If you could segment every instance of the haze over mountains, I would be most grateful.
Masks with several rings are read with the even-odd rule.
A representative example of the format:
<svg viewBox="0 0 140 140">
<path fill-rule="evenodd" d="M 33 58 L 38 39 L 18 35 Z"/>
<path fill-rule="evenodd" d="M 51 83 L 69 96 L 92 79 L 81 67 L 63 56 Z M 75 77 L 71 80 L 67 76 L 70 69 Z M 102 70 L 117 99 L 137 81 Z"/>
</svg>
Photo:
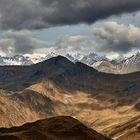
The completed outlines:
<svg viewBox="0 0 140 140">
<path fill-rule="evenodd" d="M 124 75 L 117 75 L 102 73 L 96 70 L 91 67 L 80 62 L 73 63 L 66 58 L 61 56 L 57 56 L 37 64 L 28 66 L 1 66 L 0 69 L 0 113 L 0 127 L 8 127 L 19 126 L 24 124 L 28 122 L 32 122 L 40 119 L 44 119 L 56 116 L 71 116 L 79 120 L 83 123 L 97 131 L 111 138 L 117 137 L 118 139 L 125 135 L 125 129 L 130 129 L 129 126 L 119 128 L 118 126 L 123 126 L 125 122 L 129 122 L 133 117 L 139 115 L 140 89 L 140 72 L 133 73 Z M 134 129 L 139 123 L 134 123 Z"/>
</svg>

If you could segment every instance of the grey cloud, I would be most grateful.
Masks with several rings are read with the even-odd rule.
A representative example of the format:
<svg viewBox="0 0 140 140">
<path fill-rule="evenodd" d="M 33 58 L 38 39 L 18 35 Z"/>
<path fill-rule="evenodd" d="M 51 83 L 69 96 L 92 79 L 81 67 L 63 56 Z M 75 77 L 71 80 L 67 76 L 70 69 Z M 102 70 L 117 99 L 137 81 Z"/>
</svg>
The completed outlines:
<svg viewBox="0 0 140 140">
<path fill-rule="evenodd" d="M 114 53 L 118 55 L 118 54 L 121 55 L 126 54 L 132 51 L 140 49 L 140 28 L 135 26 L 131 25 L 118 24 L 117 22 L 104 22 L 102 26 L 98 27 L 94 27 L 92 31 L 93 33 L 93 37 L 92 35 L 86 36 L 82 36 L 78 35 L 74 36 L 66 36 L 59 39 L 53 46 L 56 51 L 61 53 L 61 52 L 65 53 L 66 52 L 84 52 L 82 53 L 91 52 L 97 52 L 101 54 L 107 53 L 115 55 L 114 54 Z"/>
<path fill-rule="evenodd" d="M 90 34 L 86 36 L 79 35 L 67 36 L 60 37 L 55 43 L 50 44 L 46 45 L 48 46 L 47 48 L 37 49 L 34 50 L 34 53 L 37 54 L 41 55 L 51 53 L 49 52 L 53 52 L 59 54 L 64 55 L 68 53 L 76 54 L 77 53 L 83 54 L 87 54 L 91 52 L 95 52 L 101 55 L 106 55 L 110 58 L 115 58 L 124 56 L 128 56 L 132 55 L 132 52 L 137 51 L 140 49 L 140 28 L 135 26 L 131 25 L 118 24 L 117 22 L 105 22 L 104 24 L 99 27 L 95 27 L 92 29 L 93 35 Z"/>
<path fill-rule="evenodd" d="M 94 49 L 91 47 L 93 44 L 94 43 L 91 37 L 90 36 L 86 36 L 76 35 L 74 36 L 66 36 L 62 37 L 56 41 L 54 45 L 50 47 L 54 48 L 54 52 L 56 52 L 59 54 L 76 53 L 74 52 L 82 53 L 86 53 Z"/>
<path fill-rule="evenodd" d="M 89 24 L 101 19 L 103 19 L 112 15 L 116 15 L 127 12 L 131 12 L 136 11 L 140 9 L 140 1 L 138 0 L 85 0 L 11 0 L 13 1 L 7 0 L 0 0 L 0 28 L 3 29 L 23 29 L 27 28 L 31 29 L 46 28 L 53 26 L 62 25 L 68 25 L 82 23 L 87 23 Z"/>
<path fill-rule="evenodd" d="M 93 31 L 95 39 L 96 45 L 95 50 L 99 52 L 110 52 L 127 53 L 135 49 L 136 50 L 140 49 L 140 28 L 130 25 L 129 26 L 121 24 L 119 24 L 115 22 L 106 22 L 103 27 L 94 28 Z"/>
<path fill-rule="evenodd" d="M 76 35 L 74 36 L 66 36 L 62 37 L 56 41 L 57 42 L 53 45 L 56 46 L 56 50 L 60 50 L 62 48 L 63 50 L 66 46 L 66 49 L 68 47 L 73 49 L 74 52 L 74 50 L 77 51 L 80 49 L 78 48 L 86 47 L 90 46 L 93 42 L 89 36 Z"/>
<path fill-rule="evenodd" d="M 4 55 L 8 55 L 23 54 L 30 53 L 34 50 L 36 46 L 40 45 L 42 42 L 39 40 L 32 37 L 32 33 L 30 31 L 26 30 L 22 30 L 20 31 L 9 31 L 5 33 L 2 34 L 0 40 L 0 47 L 1 53 L 6 54 Z"/>
</svg>

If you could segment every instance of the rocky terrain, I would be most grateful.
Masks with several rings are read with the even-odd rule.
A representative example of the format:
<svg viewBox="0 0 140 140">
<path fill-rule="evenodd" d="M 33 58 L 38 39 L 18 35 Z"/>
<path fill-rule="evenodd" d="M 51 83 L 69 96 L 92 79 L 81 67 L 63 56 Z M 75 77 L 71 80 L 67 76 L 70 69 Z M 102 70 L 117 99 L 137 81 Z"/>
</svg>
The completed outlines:
<svg viewBox="0 0 140 140">
<path fill-rule="evenodd" d="M 102 73 L 80 62 L 74 63 L 70 61 L 64 57 L 58 56 L 59 57 L 54 57 L 38 64 L 29 66 L 1 66 L 0 69 L 0 113 L 0 127 L 7 127 L 20 126 L 28 122 L 33 122 L 37 120 L 44 119 L 56 116 L 71 116 L 79 120 L 86 125 L 91 128 L 111 138 L 120 138 L 124 133 L 125 128 L 121 129 L 121 133 L 117 131 L 116 127 L 123 126 L 125 122 L 129 122 L 135 116 L 139 115 L 140 83 L 140 72 L 133 73 L 124 75 L 117 75 Z"/>
<path fill-rule="evenodd" d="M 117 63 L 113 61 L 103 60 L 96 62 L 92 65 L 91 66 L 102 72 L 110 73 L 119 74 L 124 74 L 131 73 L 135 72 L 140 71 L 140 53 L 138 52 L 137 54 L 132 56 L 133 57 L 127 58 L 128 59 L 122 61 L 118 63 Z"/>
<path fill-rule="evenodd" d="M 61 116 L 63 117 L 56 117 L 48 119 L 42 120 L 37 121 L 37 122 L 26 124 L 20 127 L 14 127 L 9 129 L 3 128 L 0 129 L 0 139 L 3 140 L 67 140 L 65 139 L 70 140 L 110 140 L 110 139 L 106 137 L 87 127 L 83 124 L 78 121 L 79 120 L 74 119 L 71 117 L 65 117 Z"/>
<path fill-rule="evenodd" d="M 115 139 L 120 140 L 139 140 L 140 138 L 140 115 L 138 115 L 131 118 L 131 119 L 127 121 L 122 124 L 117 124 L 112 127 L 113 126 L 109 127 L 108 128 L 107 130 L 106 128 L 106 133 L 109 133 L 110 138 L 111 137 L 115 135 L 116 136 Z"/>
</svg>

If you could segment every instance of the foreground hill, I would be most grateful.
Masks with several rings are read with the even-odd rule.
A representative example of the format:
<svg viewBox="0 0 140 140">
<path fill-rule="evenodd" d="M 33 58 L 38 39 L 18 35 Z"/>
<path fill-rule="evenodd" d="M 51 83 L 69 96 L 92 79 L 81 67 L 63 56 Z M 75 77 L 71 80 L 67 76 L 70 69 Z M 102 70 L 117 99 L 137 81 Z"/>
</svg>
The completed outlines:
<svg viewBox="0 0 140 140">
<path fill-rule="evenodd" d="M 19 127 L 15 127 L 7 129 L 3 128 L 0 129 L 0 140 L 67 140 L 65 139 L 70 140 L 110 140 L 110 139 L 85 126 L 85 125 L 81 123 L 77 120 L 72 118 L 73 117 L 56 117 L 54 118 L 53 118 L 42 120 L 33 123 L 22 125 L 24 126 Z"/>
<path fill-rule="evenodd" d="M 110 131 L 107 129 L 111 127 L 113 131 L 113 129 L 117 124 L 121 125 L 135 116 L 139 114 L 140 88 L 140 72 L 130 74 L 122 75 L 117 75 L 102 73 L 86 65 L 79 62 L 73 63 L 64 57 L 58 56 L 38 64 L 29 66 L 0 66 L 0 71 L 0 127 L 9 127 L 23 125 L 24 123 L 31 122 L 41 119 L 57 116 L 72 116 L 76 118 L 88 126 L 106 135 L 110 135 Z M 111 137 L 116 137 L 116 133 L 115 135 L 111 135 Z"/>
</svg>

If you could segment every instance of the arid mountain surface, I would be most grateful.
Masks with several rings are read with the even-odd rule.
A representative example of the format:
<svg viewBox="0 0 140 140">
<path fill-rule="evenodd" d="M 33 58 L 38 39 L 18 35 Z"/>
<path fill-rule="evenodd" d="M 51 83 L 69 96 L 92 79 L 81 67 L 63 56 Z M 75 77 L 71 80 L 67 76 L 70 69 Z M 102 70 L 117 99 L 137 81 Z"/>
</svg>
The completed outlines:
<svg viewBox="0 0 140 140">
<path fill-rule="evenodd" d="M 136 53 L 138 54 L 132 56 L 129 58 L 118 63 L 116 63 L 116 61 L 101 60 L 101 61 L 96 62 L 92 65 L 91 66 L 98 70 L 102 72 L 110 73 L 119 74 L 126 74 L 134 72 L 136 72 L 140 71 L 140 52 Z"/>
<path fill-rule="evenodd" d="M 119 140 L 139 140 L 140 138 L 140 115 L 139 115 L 137 116 L 136 116 L 132 118 L 128 121 L 127 121 L 122 124 L 117 124 L 112 127 L 113 126 L 109 127 L 108 128 L 107 130 L 106 128 L 106 133 L 108 133 L 111 138 L 112 136 L 116 135 L 116 139 Z"/>
<path fill-rule="evenodd" d="M 24 124 L 28 122 L 32 122 L 40 119 L 44 119 L 56 116 L 72 116 L 88 126 L 101 133 L 112 138 L 118 138 L 125 134 L 122 129 L 120 133 L 113 132 L 116 130 L 116 126 L 123 126 L 125 122 L 129 122 L 133 118 L 139 114 L 140 106 L 140 72 L 133 73 L 124 75 L 117 75 L 102 73 L 84 64 L 79 62 L 73 63 L 64 57 L 58 56 L 37 64 L 29 66 L 1 66 L 0 69 L 0 121 L 0 127 L 8 127 L 19 126 Z"/>
<path fill-rule="evenodd" d="M 77 120 L 72 118 L 73 117 L 55 117 L 53 118 L 47 119 L 38 121 L 33 123 L 26 124 L 20 127 L 14 127 L 9 129 L 3 128 L 0 129 L 0 140 L 110 140 L 110 139 L 85 126 L 85 125 L 81 123 Z"/>
</svg>

